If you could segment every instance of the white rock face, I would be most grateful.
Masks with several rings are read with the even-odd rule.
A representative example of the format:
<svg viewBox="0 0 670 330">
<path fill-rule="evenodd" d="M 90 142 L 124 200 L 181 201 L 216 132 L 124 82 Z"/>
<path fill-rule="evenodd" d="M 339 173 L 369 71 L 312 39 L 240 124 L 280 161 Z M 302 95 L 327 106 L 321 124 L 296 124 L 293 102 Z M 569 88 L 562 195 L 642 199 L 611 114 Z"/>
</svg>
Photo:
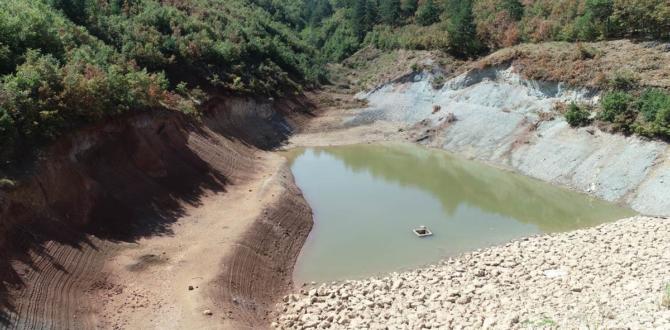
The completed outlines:
<svg viewBox="0 0 670 330">
<path fill-rule="evenodd" d="M 430 146 L 439 147 L 472 158 L 514 169 L 520 173 L 589 193 L 607 200 L 627 203 L 641 213 L 655 215 L 670 215 L 670 154 L 667 143 L 602 132 L 595 128 L 572 129 L 559 114 L 554 120 L 542 120 L 554 107 L 557 102 L 597 103 L 598 95 L 587 90 L 569 89 L 561 84 L 529 81 L 520 78 L 511 67 L 503 70 L 494 68 L 470 72 L 450 80 L 438 91 L 431 87 L 429 75 L 417 75 L 415 81 L 407 83 L 388 84 L 359 97 L 368 100 L 370 106 L 347 120 L 349 125 L 368 123 L 379 119 L 406 123 L 417 136 L 432 137 L 420 141 Z M 452 113 L 457 120 L 447 124 L 444 117 Z M 440 111 L 433 113 L 434 105 L 440 106 Z"/>
<path fill-rule="evenodd" d="M 286 311 L 277 318 L 275 327 L 289 329 L 359 329 L 364 328 L 379 329 L 465 328 L 469 329 L 568 328 L 595 328 L 670 329 L 670 308 L 661 305 L 670 279 L 670 219 L 635 217 L 585 230 L 527 238 L 504 245 L 478 251 L 445 261 L 441 264 L 402 273 L 394 273 L 385 277 L 323 285 L 285 298 L 277 310 Z"/>
</svg>

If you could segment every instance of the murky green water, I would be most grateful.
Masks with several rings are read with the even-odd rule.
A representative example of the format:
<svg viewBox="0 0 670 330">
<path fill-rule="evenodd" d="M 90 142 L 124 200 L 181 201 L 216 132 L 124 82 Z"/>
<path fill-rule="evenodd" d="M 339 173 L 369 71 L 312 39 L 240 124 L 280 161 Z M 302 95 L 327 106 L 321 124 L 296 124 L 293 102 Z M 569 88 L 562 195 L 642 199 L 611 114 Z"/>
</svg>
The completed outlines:
<svg viewBox="0 0 670 330">
<path fill-rule="evenodd" d="M 516 174 L 452 156 L 444 152 L 411 145 L 355 145 L 338 147 L 298 149 L 288 152 L 292 170 L 298 184 L 315 213 L 315 225 L 302 251 L 294 272 L 296 283 L 356 278 L 414 267 L 433 262 L 445 257 L 538 233 L 565 231 L 586 227 L 634 215 L 632 210 Z M 410 230 L 424 224 L 435 233 L 431 238 L 419 239 Z"/>
</svg>

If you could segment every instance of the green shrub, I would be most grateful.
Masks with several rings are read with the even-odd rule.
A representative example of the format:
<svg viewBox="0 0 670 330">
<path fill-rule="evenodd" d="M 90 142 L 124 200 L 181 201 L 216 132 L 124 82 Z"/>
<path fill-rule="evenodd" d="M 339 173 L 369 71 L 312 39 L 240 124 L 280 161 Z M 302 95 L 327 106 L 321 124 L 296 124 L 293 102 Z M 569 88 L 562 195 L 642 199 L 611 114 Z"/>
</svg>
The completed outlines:
<svg viewBox="0 0 670 330">
<path fill-rule="evenodd" d="M 601 104 L 602 109 L 598 116 L 603 121 L 613 122 L 619 117 L 626 114 L 630 109 L 633 99 L 633 97 L 629 93 L 617 91 L 615 92 L 609 92 L 604 95 L 602 99 Z"/>
<path fill-rule="evenodd" d="M 645 120 L 650 121 L 655 121 L 658 113 L 670 108 L 670 94 L 660 89 L 646 89 L 641 95 L 638 102 L 638 106 L 639 110 L 644 116 Z"/>
<path fill-rule="evenodd" d="M 426 26 L 431 25 L 439 21 L 440 11 L 438 7 L 434 4 L 433 0 L 427 0 L 419 7 L 416 13 L 416 23 L 422 26 Z"/>
<path fill-rule="evenodd" d="M 590 112 L 583 108 L 572 102 L 569 106 L 567 111 L 565 115 L 566 120 L 571 127 L 580 127 L 589 125 L 591 122 L 590 116 Z"/>
<path fill-rule="evenodd" d="M 598 119 L 612 124 L 611 128 L 615 131 L 619 131 L 627 133 L 634 129 L 634 124 L 637 117 L 637 112 L 634 106 L 634 97 L 630 94 L 626 92 L 617 91 L 605 94 L 601 102 L 601 110 L 598 115 Z"/>
</svg>

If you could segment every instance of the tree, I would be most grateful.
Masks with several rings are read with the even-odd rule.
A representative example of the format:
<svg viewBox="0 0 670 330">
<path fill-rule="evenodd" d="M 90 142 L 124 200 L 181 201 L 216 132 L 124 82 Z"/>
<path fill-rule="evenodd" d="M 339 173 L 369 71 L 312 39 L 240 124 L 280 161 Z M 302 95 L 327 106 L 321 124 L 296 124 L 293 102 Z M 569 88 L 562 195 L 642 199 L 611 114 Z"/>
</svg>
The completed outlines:
<svg viewBox="0 0 670 330">
<path fill-rule="evenodd" d="M 508 12 L 511 18 L 516 21 L 520 21 L 523 16 L 524 12 L 523 4 L 518 0 L 503 0 L 501 4 L 502 9 Z"/>
<path fill-rule="evenodd" d="M 309 9 L 309 14 L 308 21 L 311 26 L 315 26 L 319 25 L 322 20 L 332 15 L 332 8 L 329 0 L 318 0 L 313 4 L 313 8 Z"/>
<path fill-rule="evenodd" d="M 426 26 L 433 24 L 439 21 L 439 14 L 440 16 L 439 10 L 432 0 L 427 0 L 418 9 L 416 17 L 416 21 L 419 25 Z"/>
<path fill-rule="evenodd" d="M 643 36 L 667 39 L 670 34 L 670 3 L 666 0 L 617 0 L 613 2 L 612 20 L 618 23 L 619 32 L 622 35 Z"/>
<path fill-rule="evenodd" d="M 481 52 L 482 46 L 477 37 L 473 14 L 472 13 L 472 4 L 471 0 L 452 0 L 449 5 L 450 10 L 450 17 L 447 28 L 449 36 L 449 44 L 450 52 L 455 56 L 465 58 L 475 56 Z"/>
<path fill-rule="evenodd" d="M 368 28 L 367 23 L 368 19 L 367 15 L 368 13 L 367 6 L 368 0 L 356 0 L 353 10 L 352 26 L 354 31 L 355 36 L 360 40 L 363 39 Z"/>
<path fill-rule="evenodd" d="M 413 15 L 414 15 L 417 10 L 418 6 L 417 0 L 402 0 L 401 3 L 401 11 L 403 16 L 405 17 L 409 17 Z"/>
<path fill-rule="evenodd" d="M 401 14 L 401 9 L 400 0 L 382 0 L 380 6 L 380 15 L 381 21 L 385 24 L 394 26 L 400 24 Z"/>
<path fill-rule="evenodd" d="M 591 40 L 597 38 L 597 34 L 599 34 L 603 37 L 607 37 L 610 35 L 611 27 L 610 17 L 613 12 L 613 0 L 587 0 L 585 4 L 585 12 L 583 16 L 579 18 L 577 23 L 580 23 L 582 27 L 590 27 L 590 30 L 581 29 L 582 37 L 590 32 L 594 35 L 592 39 L 579 38 L 583 40 Z M 580 18 L 583 22 L 578 22 Z"/>
<path fill-rule="evenodd" d="M 367 4 L 366 19 L 366 32 L 372 30 L 379 20 L 379 10 L 377 2 L 377 0 L 368 0 Z"/>
</svg>

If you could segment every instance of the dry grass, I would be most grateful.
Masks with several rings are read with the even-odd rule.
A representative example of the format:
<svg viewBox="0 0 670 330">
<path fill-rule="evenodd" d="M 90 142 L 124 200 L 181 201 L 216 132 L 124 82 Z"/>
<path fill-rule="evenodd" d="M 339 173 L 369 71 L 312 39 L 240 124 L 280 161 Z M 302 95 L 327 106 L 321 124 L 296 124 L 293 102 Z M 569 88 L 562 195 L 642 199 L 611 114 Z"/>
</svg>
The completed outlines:
<svg viewBox="0 0 670 330">
<path fill-rule="evenodd" d="M 564 82 L 571 86 L 581 86 L 601 89 L 611 85 L 619 76 L 634 80 L 641 87 L 655 87 L 670 89 L 670 44 L 647 42 L 635 42 L 628 40 L 618 40 L 590 43 L 551 42 L 536 44 L 524 44 L 503 49 L 481 59 L 469 62 L 459 61 L 440 51 L 427 51 L 405 50 L 382 51 L 373 47 L 366 47 L 339 64 L 331 65 L 330 69 L 331 75 L 339 81 L 346 81 L 353 91 L 369 90 L 379 85 L 396 79 L 418 70 L 432 71 L 446 80 L 471 69 L 482 68 L 511 63 L 523 77 L 535 80 Z"/>
<path fill-rule="evenodd" d="M 426 70 L 430 71 L 439 70 L 442 76 L 449 78 L 463 67 L 463 62 L 456 60 L 449 56 L 439 51 L 394 50 L 390 51 L 382 51 L 372 47 L 366 47 L 344 61 L 339 67 L 331 68 L 331 74 L 335 74 L 341 76 L 346 76 L 356 90 L 369 90 L 383 83 L 397 79 L 412 72 L 414 70 Z"/>
<path fill-rule="evenodd" d="M 670 45 L 647 42 L 634 42 L 627 40 L 618 40 L 592 43 L 579 43 L 553 42 L 538 44 L 525 44 L 500 50 L 472 64 L 472 66 L 481 68 L 508 63 L 513 64 L 520 74 L 529 79 L 549 81 L 562 81 L 574 86 L 584 86 L 598 88 L 605 87 L 617 75 L 631 75 L 637 79 L 640 85 L 666 88 L 670 88 Z"/>
</svg>

